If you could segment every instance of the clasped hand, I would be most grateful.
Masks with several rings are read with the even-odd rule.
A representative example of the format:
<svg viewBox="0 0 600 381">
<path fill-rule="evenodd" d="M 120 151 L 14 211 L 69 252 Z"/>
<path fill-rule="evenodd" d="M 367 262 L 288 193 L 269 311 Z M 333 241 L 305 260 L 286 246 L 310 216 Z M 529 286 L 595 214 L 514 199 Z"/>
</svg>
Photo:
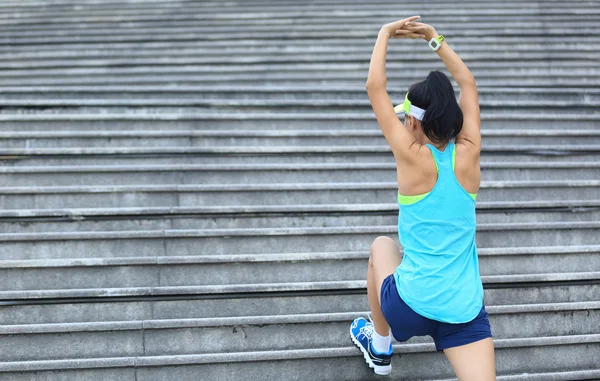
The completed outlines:
<svg viewBox="0 0 600 381">
<path fill-rule="evenodd" d="M 382 27 L 381 31 L 390 38 L 405 38 L 414 39 L 421 38 L 427 41 L 436 36 L 437 34 L 434 28 L 427 24 L 415 21 L 421 17 L 419 16 L 413 16 L 408 18 L 387 24 Z"/>
</svg>

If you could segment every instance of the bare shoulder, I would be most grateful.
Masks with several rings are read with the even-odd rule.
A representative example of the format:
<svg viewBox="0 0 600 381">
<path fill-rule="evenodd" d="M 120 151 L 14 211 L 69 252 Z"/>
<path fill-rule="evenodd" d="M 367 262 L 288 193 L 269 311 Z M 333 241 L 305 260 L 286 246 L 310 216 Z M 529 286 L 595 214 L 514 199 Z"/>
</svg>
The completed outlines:
<svg viewBox="0 0 600 381">
<path fill-rule="evenodd" d="M 428 146 L 419 143 L 415 141 L 410 147 L 406 155 L 401 159 L 397 159 L 398 166 L 403 165 L 409 166 L 414 169 L 419 173 L 423 172 L 427 172 L 433 168 L 434 170 L 436 169 L 435 164 L 431 150 Z"/>
<path fill-rule="evenodd" d="M 463 144 L 456 142 L 455 174 L 459 182 L 468 193 L 476 193 L 479 191 L 480 181 L 480 148 L 469 143 Z"/>
<path fill-rule="evenodd" d="M 437 169 L 430 149 L 426 146 L 415 142 L 410 148 L 408 154 L 401 158 L 399 156 L 396 160 L 398 175 L 398 180 L 399 192 L 404 195 L 416 195 L 425 193 L 431 191 L 437 179 Z"/>
</svg>

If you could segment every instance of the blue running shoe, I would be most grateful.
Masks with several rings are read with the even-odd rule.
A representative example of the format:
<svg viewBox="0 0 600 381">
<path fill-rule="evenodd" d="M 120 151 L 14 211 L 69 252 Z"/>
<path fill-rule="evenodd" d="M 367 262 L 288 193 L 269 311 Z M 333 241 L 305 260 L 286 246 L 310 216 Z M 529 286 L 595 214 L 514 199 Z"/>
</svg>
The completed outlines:
<svg viewBox="0 0 600 381">
<path fill-rule="evenodd" d="M 372 322 L 367 321 L 365 318 L 359 317 L 353 321 L 350 330 L 350 335 L 353 342 L 361 351 L 369 367 L 374 369 L 374 372 L 379 375 L 389 375 L 391 372 L 391 368 L 392 348 L 391 343 L 388 353 L 377 353 L 372 347 L 372 337 L 374 328 Z"/>
</svg>

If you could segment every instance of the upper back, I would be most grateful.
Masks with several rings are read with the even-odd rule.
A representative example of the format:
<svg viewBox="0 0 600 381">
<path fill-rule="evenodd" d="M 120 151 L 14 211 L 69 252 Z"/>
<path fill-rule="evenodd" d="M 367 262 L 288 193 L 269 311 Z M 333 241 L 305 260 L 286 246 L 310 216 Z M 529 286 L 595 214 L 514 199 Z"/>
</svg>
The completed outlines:
<svg viewBox="0 0 600 381">
<path fill-rule="evenodd" d="M 428 144 L 421 146 L 412 160 L 403 162 L 397 162 L 398 185 L 399 193 L 403 195 L 410 196 L 423 194 L 431 191 L 438 180 L 438 166 L 433 158 L 437 155 L 449 152 L 450 154 L 454 153 L 452 164 L 452 171 L 459 184 L 465 189 L 467 193 L 477 193 L 480 185 L 480 168 L 479 151 L 474 152 L 473 148 L 463 144 L 454 144 L 451 142 L 441 151 L 432 145 Z"/>
</svg>

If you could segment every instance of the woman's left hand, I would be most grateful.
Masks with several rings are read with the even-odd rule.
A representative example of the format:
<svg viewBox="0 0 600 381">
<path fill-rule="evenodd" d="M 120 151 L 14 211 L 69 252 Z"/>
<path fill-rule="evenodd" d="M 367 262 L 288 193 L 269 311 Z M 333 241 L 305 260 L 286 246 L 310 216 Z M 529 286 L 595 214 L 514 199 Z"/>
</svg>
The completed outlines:
<svg viewBox="0 0 600 381">
<path fill-rule="evenodd" d="M 405 28 L 407 23 L 412 22 L 420 18 L 420 16 L 413 16 L 408 18 L 387 24 L 381 28 L 381 32 L 385 33 L 389 38 L 408 38 L 412 39 L 423 38 L 426 36 L 416 31 Z"/>
</svg>

